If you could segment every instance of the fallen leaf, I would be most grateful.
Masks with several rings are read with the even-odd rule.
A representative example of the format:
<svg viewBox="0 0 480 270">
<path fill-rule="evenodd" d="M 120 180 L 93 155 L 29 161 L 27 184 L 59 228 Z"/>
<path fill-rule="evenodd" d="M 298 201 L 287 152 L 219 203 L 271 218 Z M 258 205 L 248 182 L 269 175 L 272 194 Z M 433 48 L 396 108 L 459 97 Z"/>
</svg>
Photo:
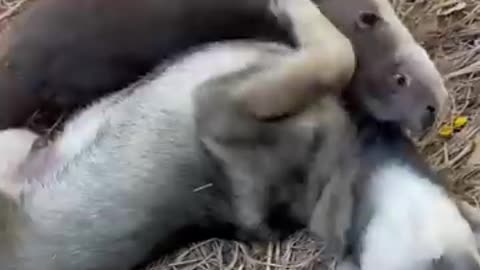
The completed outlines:
<svg viewBox="0 0 480 270">
<path fill-rule="evenodd" d="M 441 127 L 438 132 L 439 135 L 444 138 L 451 138 L 453 136 L 454 132 L 454 128 L 452 126 L 448 125 L 445 125 Z"/>
<path fill-rule="evenodd" d="M 464 128 L 468 123 L 468 117 L 464 116 L 460 116 L 455 118 L 453 126 L 454 126 L 455 131 L 458 131 Z"/>
</svg>

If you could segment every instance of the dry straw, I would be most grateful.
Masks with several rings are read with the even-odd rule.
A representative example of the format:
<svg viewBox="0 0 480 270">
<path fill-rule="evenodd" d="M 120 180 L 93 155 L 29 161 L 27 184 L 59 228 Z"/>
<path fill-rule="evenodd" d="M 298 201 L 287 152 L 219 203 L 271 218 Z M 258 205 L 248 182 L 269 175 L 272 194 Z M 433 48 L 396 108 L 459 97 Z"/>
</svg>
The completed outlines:
<svg viewBox="0 0 480 270">
<path fill-rule="evenodd" d="M 447 140 L 438 136 L 436 130 L 418 142 L 420 148 L 427 156 L 429 161 L 445 178 L 453 194 L 466 200 L 475 205 L 480 206 L 480 145 L 476 148 L 480 141 L 478 134 L 480 126 L 480 0 L 392 0 L 399 14 L 412 31 L 419 42 L 425 46 L 443 74 L 451 94 L 451 108 L 443 123 L 451 124 L 457 116 L 469 116 L 469 121 L 466 127 Z M 334 261 L 323 253 L 322 244 L 309 238 L 305 233 L 300 232 L 282 243 L 272 243 L 262 246 L 247 246 L 240 243 L 217 240 L 211 240 L 196 244 L 160 261 L 149 268 L 149 270 L 169 269 L 176 270 L 249 270 L 258 269 L 273 270 L 328 269 L 334 267 Z M 0 20 L 6 21 L 20 9 L 27 0 L 0 0 Z"/>
</svg>

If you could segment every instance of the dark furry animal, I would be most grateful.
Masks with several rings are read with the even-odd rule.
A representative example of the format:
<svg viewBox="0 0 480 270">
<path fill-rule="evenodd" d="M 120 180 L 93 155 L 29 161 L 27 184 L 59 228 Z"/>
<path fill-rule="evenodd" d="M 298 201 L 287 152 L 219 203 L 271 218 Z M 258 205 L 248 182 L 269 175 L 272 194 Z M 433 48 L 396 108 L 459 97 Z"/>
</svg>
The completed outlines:
<svg viewBox="0 0 480 270">
<path fill-rule="evenodd" d="M 0 71 L 0 129 L 20 125 L 37 109 L 69 111 L 88 104 L 99 97 L 125 87 L 150 71 L 158 64 L 196 45 L 214 41 L 248 38 L 260 40 L 281 41 L 288 44 L 296 44 L 296 40 L 288 35 L 288 31 L 274 20 L 274 16 L 269 12 L 267 0 L 142 0 L 135 1 L 63 0 L 40 0 L 34 2 L 26 12 L 18 16 L 2 42 L 0 58 L 4 64 Z M 414 40 L 395 14 L 387 0 L 317 0 L 320 10 L 351 40 L 360 64 L 355 79 L 364 86 L 358 88 L 360 98 L 379 120 L 400 122 L 406 127 L 415 131 L 420 131 L 431 125 L 446 99 L 446 93 L 440 76 L 423 49 Z M 438 94 L 434 97 L 422 94 L 433 90 Z M 383 57 L 377 57 L 380 51 Z"/>
<path fill-rule="evenodd" d="M 33 2 L 29 8 L 13 20 L 2 41 L 2 53 L 0 57 L 3 64 L 0 71 L 0 128 L 4 128 L 24 124 L 27 118 L 37 109 L 70 109 L 89 104 L 95 99 L 124 87 L 150 72 L 159 63 L 180 53 L 193 46 L 213 41 L 253 37 L 268 40 L 288 40 L 287 32 L 280 28 L 272 15 L 268 13 L 267 1 L 245 0 L 240 1 L 196 0 L 163 1 L 153 0 L 130 1 L 126 0 L 112 1 L 87 0 L 83 1 L 69 0 L 40 0 Z"/>
</svg>

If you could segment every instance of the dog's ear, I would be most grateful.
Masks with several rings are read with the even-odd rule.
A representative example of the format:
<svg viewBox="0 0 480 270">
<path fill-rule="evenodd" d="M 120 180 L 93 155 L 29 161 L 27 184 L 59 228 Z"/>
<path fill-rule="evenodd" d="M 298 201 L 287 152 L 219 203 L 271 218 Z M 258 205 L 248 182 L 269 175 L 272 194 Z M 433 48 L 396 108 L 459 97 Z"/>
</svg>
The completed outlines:
<svg viewBox="0 0 480 270">
<path fill-rule="evenodd" d="M 473 231 L 475 236 L 477 246 L 480 250 L 480 209 L 474 207 L 467 203 L 467 202 L 459 200 L 456 200 L 456 203 L 460 212 L 469 224 Z"/>
</svg>

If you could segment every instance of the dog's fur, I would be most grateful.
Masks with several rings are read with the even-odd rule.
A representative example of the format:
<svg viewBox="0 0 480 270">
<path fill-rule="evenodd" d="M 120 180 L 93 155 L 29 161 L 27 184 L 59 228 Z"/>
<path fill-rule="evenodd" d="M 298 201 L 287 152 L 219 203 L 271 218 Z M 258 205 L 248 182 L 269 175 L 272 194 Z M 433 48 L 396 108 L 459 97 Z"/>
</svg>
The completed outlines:
<svg viewBox="0 0 480 270">
<path fill-rule="evenodd" d="M 0 223 L 5 225 L 5 218 L 7 218 L 8 208 L 13 204 L 8 201 L 19 198 L 20 188 L 22 184 L 17 177 L 18 169 L 27 158 L 30 153 L 32 144 L 38 137 L 38 135 L 26 129 L 9 129 L 0 132 L 0 189 L 6 197 L 4 201 L 0 199 L 0 207 L 2 210 L 0 216 Z"/>
<path fill-rule="evenodd" d="M 121 0 L 115 1 L 83 0 L 36 0 L 27 11 L 16 18 L 1 43 L 0 58 L 5 65 L 0 69 L 0 129 L 22 124 L 35 110 L 62 109 L 68 110 L 88 104 L 99 97 L 122 88 L 147 73 L 157 64 L 193 46 L 213 41 L 246 38 L 281 41 L 290 44 L 298 43 L 274 18 L 268 8 L 268 0 L 141 0 L 135 1 Z M 369 63 L 359 65 L 355 80 L 365 85 L 358 89 L 361 102 L 367 104 L 378 119 L 400 122 L 410 129 L 417 131 L 429 126 L 445 100 L 445 91 L 438 73 L 423 49 L 416 43 L 395 14 L 387 0 L 316 0 L 322 12 L 350 38 L 360 63 Z M 423 94 L 433 89 L 439 94 L 434 98 Z M 370 91 L 372 85 L 376 91 Z M 377 56 L 380 51 L 383 57 Z"/>
<path fill-rule="evenodd" d="M 356 120 L 359 131 L 358 141 L 361 145 L 359 166 L 363 169 L 356 177 L 353 187 L 353 199 L 354 203 L 352 223 L 348 230 L 348 236 L 354 268 L 363 270 L 388 269 L 437 270 L 450 269 L 455 270 L 480 269 L 480 258 L 476 236 L 480 232 L 475 225 L 474 215 L 463 215 L 464 209 L 458 208 L 455 201 L 450 198 L 445 188 L 440 185 L 441 182 L 418 153 L 413 144 L 396 125 L 381 124 L 371 119 Z"/>
</svg>

